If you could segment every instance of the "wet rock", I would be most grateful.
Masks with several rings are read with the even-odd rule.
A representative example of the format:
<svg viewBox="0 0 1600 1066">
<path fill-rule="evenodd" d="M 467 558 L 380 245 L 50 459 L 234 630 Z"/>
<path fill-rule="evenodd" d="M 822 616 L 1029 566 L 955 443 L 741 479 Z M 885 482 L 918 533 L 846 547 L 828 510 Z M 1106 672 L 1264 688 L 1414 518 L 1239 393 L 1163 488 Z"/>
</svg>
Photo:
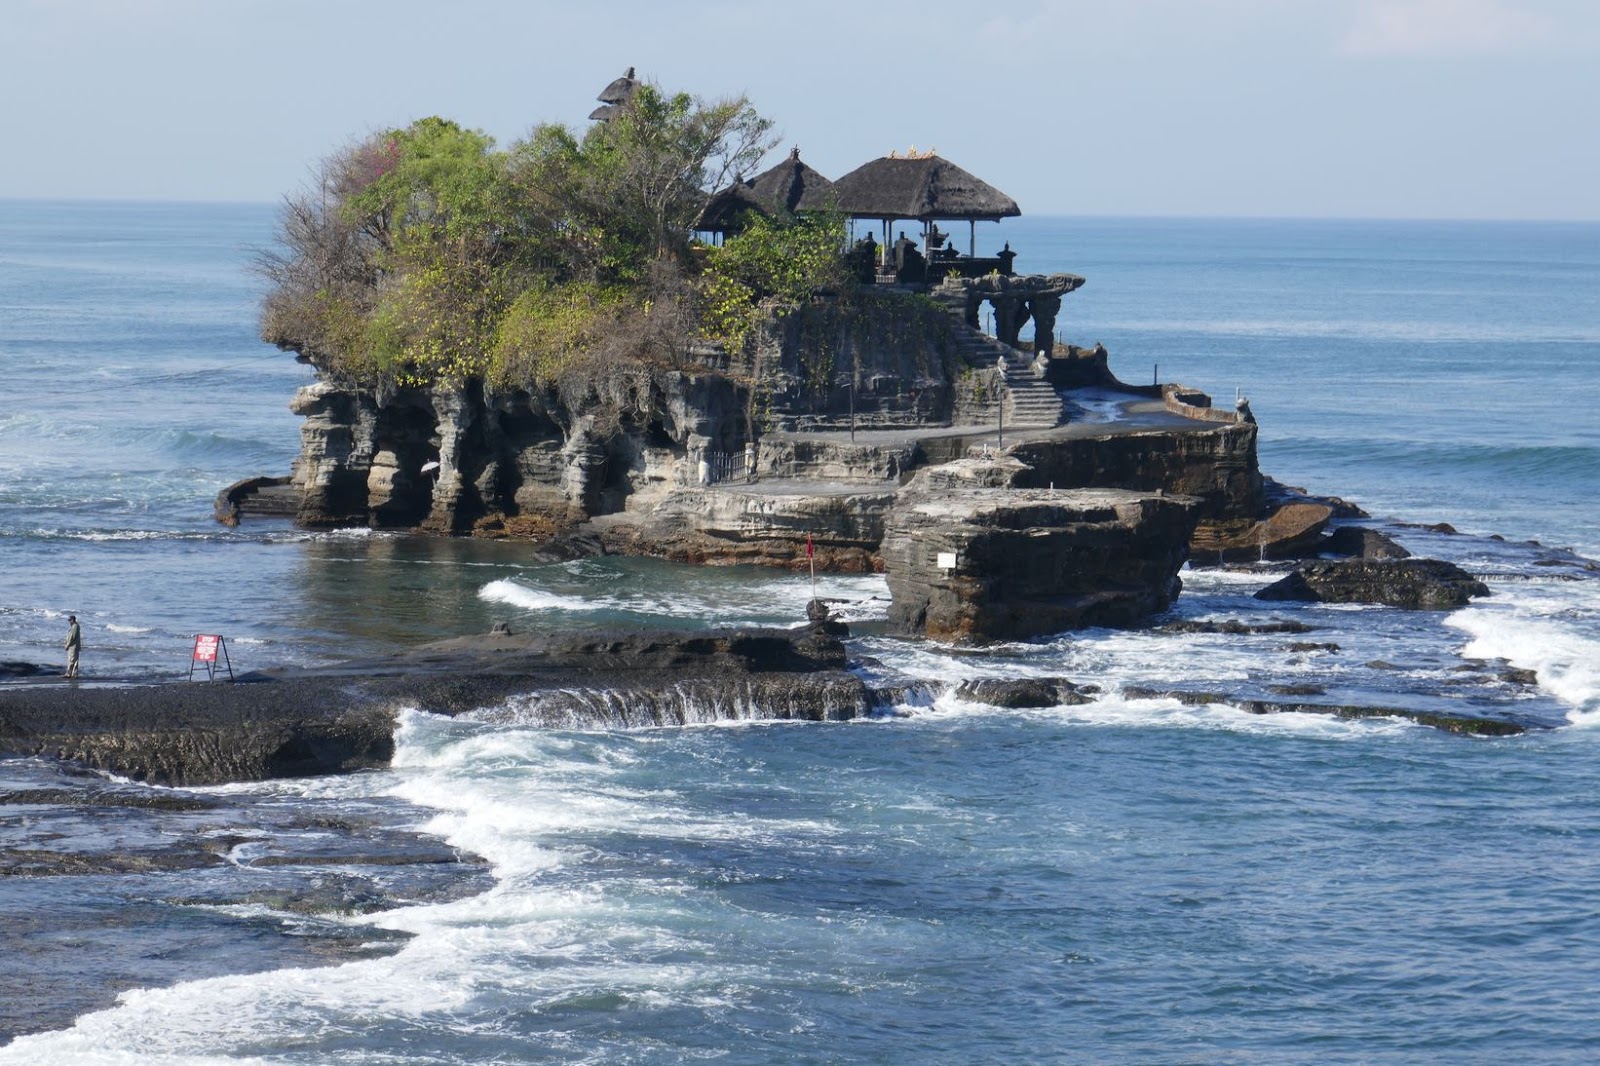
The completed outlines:
<svg viewBox="0 0 1600 1066">
<path fill-rule="evenodd" d="M 251 477 L 234 483 L 220 492 L 214 503 L 214 514 L 217 521 L 228 526 L 237 525 L 245 516 L 294 518 L 300 508 L 301 491 L 294 486 L 290 477 Z"/>
<path fill-rule="evenodd" d="M 1291 574 L 1255 594 L 1258 599 L 1273 601 L 1288 600 L 1333 603 L 1368 603 L 1415 609 L 1449 609 L 1465 605 L 1471 597 L 1489 595 L 1489 590 L 1482 582 L 1452 563 L 1429 559 L 1405 559 L 1401 560 L 1345 560 L 1302 564 Z"/>
<path fill-rule="evenodd" d="M 225 864 L 225 859 L 205 848 L 190 843 L 185 845 L 170 845 L 157 849 L 124 850 L 119 852 L 86 854 L 72 851 L 12 848 L 0 849 L 0 876 L 23 876 L 27 877 L 144 874 L 194 869 Z"/>
<path fill-rule="evenodd" d="M 1292 696 L 1303 696 L 1326 695 L 1326 688 L 1320 685 L 1307 683 L 1297 684 L 1275 684 L 1267 686 L 1267 690 L 1275 695 Z"/>
<path fill-rule="evenodd" d="M 1538 676 L 1536 670 L 1514 667 L 1506 667 L 1500 671 L 1499 676 L 1501 680 L 1509 684 L 1528 686 L 1535 686 L 1538 682 Z"/>
<path fill-rule="evenodd" d="M 1339 644 L 1335 642 L 1293 642 L 1285 646 L 1286 650 L 1292 653 L 1304 653 L 1319 652 L 1338 653 L 1341 649 Z"/>
<path fill-rule="evenodd" d="M 1367 559 L 1398 559 L 1410 557 L 1410 552 L 1385 534 L 1367 527 L 1353 526 L 1344 526 L 1333 531 L 1322 543 L 1318 550 L 1328 553 Z"/>
<path fill-rule="evenodd" d="M 0 792 L 0 805 L 71 805 L 83 807 L 116 807 L 171 811 L 199 811 L 217 809 L 220 801 L 192 793 L 162 792 L 146 789 L 116 788 L 92 788 L 80 790 L 61 788 L 32 788 Z"/>
<path fill-rule="evenodd" d="M 529 719 L 576 727 L 655 725 L 756 716 L 835 720 L 871 713 L 876 702 L 864 681 L 850 673 L 840 625 L 831 621 L 803 630 L 746 629 L 695 633 L 640 632 L 573 636 L 497 633 L 439 641 L 388 657 L 308 670 L 267 671 L 235 684 L 175 683 L 112 688 L 47 686 L 0 689 L 0 751 L 72 761 L 146 782 L 179 785 L 338 773 L 386 765 L 394 750 L 395 712 L 403 706 L 452 715 L 504 704 L 509 698 L 539 695 L 547 717 Z"/>
<path fill-rule="evenodd" d="M 1039 708 L 1068 705 L 1081 705 L 1092 701 L 1072 682 L 1063 678 L 1025 678 L 1021 679 L 976 679 L 964 681 L 956 688 L 956 695 L 961 698 L 1002 708 Z"/>
<path fill-rule="evenodd" d="M 1255 699 L 1208 691 L 1174 690 L 1132 686 L 1124 689 L 1123 696 L 1132 699 L 1172 699 L 1189 706 L 1224 704 L 1252 714 L 1297 713 L 1329 715 L 1344 719 L 1383 717 L 1401 718 L 1452 733 L 1481 736 L 1510 736 L 1525 733 L 1530 726 L 1510 721 L 1379 706 L 1313 703 Z"/>
<path fill-rule="evenodd" d="M 972 643 L 1035 638 L 1088 625 L 1132 625 L 1170 606 L 1182 586 L 1177 574 L 1188 553 L 1188 540 L 1198 516 L 1196 500 L 1115 490 L 1049 491 L 992 487 L 988 481 L 1005 474 L 1002 464 L 967 459 L 919 474 L 904 490 L 889 519 L 882 550 L 891 597 L 890 624 L 897 631 L 947 641 Z"/>
<path fill-rule="evenodd" d="M 0 678 L 9 678 L 32 677 L 61 672 L 60 667 L 50 667 L 32 663 L 19 661 L 0 662 Z"/>
<path fill-rule="evenodd" d="M 1211 522 L 1197 531 L 1193 547 L 1195 560 L 1202 563 L 1250 561 L 1272 559 L 1296 558 L 1315 553 L 1323 538 L 1322 533 L 1334 516 L 1333 507 L 1306 499 L 1276 504 L 1265 518 L 1253 521 Z"/>
<path fill-rule="evenodd" d="M 368 800 L 354 817 L 335 800 L 301 796 L 293 805 L 249 792 L 212 796 L 107 782 L 62 764 L 36 760 L 8 767 L 8 780 L 24 784 L 9 790 L 0 829 L 21 819 L 26 827 L 0 836 L 24 846 L 0 850 L 0 959 L 0 1041 L 28 1032 L 66 1027 L 79 1014 L 111 1006 L 119 992 L 235 973 L 338 963 L 398 950 L 409 934 L 346 920 L 344 916 L 477 894 L 494 885 L 487 865 L 408 829 L 424 812 L 391 800 Z M 250 863 L 259 856 L 291 856 L 302 861 Z"/>
</svg>

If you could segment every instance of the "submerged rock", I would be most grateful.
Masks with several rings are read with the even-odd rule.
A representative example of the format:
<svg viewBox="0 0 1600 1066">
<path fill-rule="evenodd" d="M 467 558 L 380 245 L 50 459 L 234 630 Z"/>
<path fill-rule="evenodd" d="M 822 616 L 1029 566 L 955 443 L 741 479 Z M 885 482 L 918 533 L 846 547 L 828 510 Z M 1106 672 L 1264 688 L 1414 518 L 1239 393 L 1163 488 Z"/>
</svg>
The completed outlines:
<svg viewBox="0 0 1600 1066">
<path fill-rule="evenodd" d="M 1257 593 L 1255 598 L 1272 601 L 1286 600 L 1333 603 L 1367 603 L 1414 609 L 1449 609 L 1465 605 L 1471 597 L 1489 595 L 1489 588 L 1469 573 L 1454 564 L 1434 559 L 1352 560 L 1303 563 L 1294 572 Z"/>
<path fill-rule="evenodd" d="M 1060 706 L 1079 705 L 1091 702 L 1075 683 L 1063 678 L 1044 678 L 1002 679 L 975 679 L 964 681 L 956 688 L 956 695 L 964 699 L 1004 708 L 1038 708 Z"/>
<path fill-rule="evenodd" d="M 1240 697 L 1220 692 L 1160 689 L 1131 685 L 1123 690 L 1124 697 L 1131 699 L 1172 699 L 1189 706 L 1222 704 L 1253 714 L 1298 713 L 1329 715 L 1344 719 L 1383 717 L 1399 718 L 1457 734 L 1484 736 L 1513 736 L 1525 733 L 1530 726 L 1505 720 L 1383 706 L 1315 703 L 1281 700 L 1266 700 Z"/>
</svg>

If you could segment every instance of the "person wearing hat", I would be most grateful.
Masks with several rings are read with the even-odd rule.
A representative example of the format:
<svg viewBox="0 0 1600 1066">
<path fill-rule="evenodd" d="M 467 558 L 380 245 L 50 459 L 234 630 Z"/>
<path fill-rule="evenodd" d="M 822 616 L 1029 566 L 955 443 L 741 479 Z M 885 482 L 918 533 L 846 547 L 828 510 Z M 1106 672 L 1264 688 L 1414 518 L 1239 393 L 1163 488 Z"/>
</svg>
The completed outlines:
<svg viewBox="0 0 1600 1066">
<path fill-rule="evenodd" d="M 65 647 L 67 654 L 67 667 L 65 675 L 68 678 L 77 678 L 79 669 L 79 656 L 81 645 L 81 630 L 75 615 L 69 615 L 69 628 L 65 643 Z"/>
</svg>

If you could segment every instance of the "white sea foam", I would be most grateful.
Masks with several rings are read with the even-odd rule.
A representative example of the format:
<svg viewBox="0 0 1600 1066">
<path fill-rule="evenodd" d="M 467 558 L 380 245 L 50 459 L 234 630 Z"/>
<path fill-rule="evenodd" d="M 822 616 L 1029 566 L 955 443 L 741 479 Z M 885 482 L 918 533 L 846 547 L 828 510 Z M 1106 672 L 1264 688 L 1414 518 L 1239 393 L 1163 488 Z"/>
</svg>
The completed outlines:
<svg viewBox="0 0 1600 1066">
<path fill-rule="evenodd" d="M 1568 706 L 1568 718 L 1575 725 L 1600 728 L 1600 615 L 1594 614 L 1592 604 L 1582 604 L 1580 597 L 1593 594 L 1590 582 L 1577 589 L 1541 585 L 1518 589 L 1517 594 L 1494 601 L 1481 601 L 1453 613 L 1447 623 L 1471 636 L 1460 653 L 1468 658 L 1504 659 L 1517 666 L 1535 671 L 1539 687 Z"/>
<path fill-rule="evenodd" d="M 694 929 L 705 919 L 702 902 L 691 915 L 684 898 L 693 888 L 673 879 L 571 879 L 561 868 L 590 858 L 584 835 L 618 832 L 692 840 L 751 840 L 775 846 L 833 833 L 826 823 L 792 819 L 770 820 L 736 811 L 687 816 L 671 789 L 641 791 L 616 778 L 636 760 L 635 743 L 536 731 L 499 730 L 403 711 L 394 773 L 373 777 L 387 792 L 437 811 L 421 828 L 490 860 L 498 879 L 494 889 L 466 899 L 342 919 L 413 934 L 396 955 L 325 968 L 291 969 L 186 982 L 173 988 L 126 991 L 113 1008 L 80 1017 L 70 1030 L 25 1037 L 0 1050 L 0 1062 L 179 1063 L 246 1062 L 264 1047 L 308 1046 L 358 1027 L 389 1030 L 393 1042 L 413 1031 L 468 1034 L 500 1017 L 507 995 L 529 1010 L 556 1009 L 590 988 L 653 1008 L 713 1007 L 765 977 L 747 963 L 709 958 Z M 772 922 L 732 909 L 722 922 Z"/>
<path fill-rule="evenodd" d="M 578 613 L 610 611 L 676 619 L 706 620 L 719 625 L 771 624 L 777 618 L 797 625 L 803 622 L 805 606 L 813 593 L 809 582 L 794 577 L 735 586 L 716 584 L 704 588 L 678 586 L 667 594 L 639 588 L 636 583 L 619 583 L 606 574 L 597 578 L 566 569 L 562 579 L 569 582 L 574 577 L 595 587 L 561 592 L 531 584 L 532 579 L 501 578 L 483 585 L 478 594 L 481 599 L 531 611 L 560 611 Z M 828 600 L 837 615 L 848 623 L 885 618 L 889 600 L 885 579 L 877 575 L 857 576 L 830 575 L 817 581 L 816 595 Z"/>
<path fill-rule="evenodd" d="M 512 579 L 498 579 L 483 586 L 477 595 L 485 601 L 506 604 L 530 611 L 561 610 L 579 612 L 591 612 L 611 608 L 616 605 L 607 599 L 562 595 L 534 589 Z"/>
<path fill-rule="evenodd" d="M 1173 699 L 1129 699 L 1113 693 L 1084 704 L 1028 709 L 1001 709 L 946 693 L 927 708 L 908 707 L 896 708 L 909 717 L 939 719 L 1006 716 L 1023 719 L 1045 719 L 1092 727 L 1190 729 L 1336 740 L 1356 740 L 1428 728 L 1402 718 L 1386 717 L 1343 719 L 1330 715 L 1301 712 L 1256 714 L 1225 704 L 1189 705 Z"/>
</svg>

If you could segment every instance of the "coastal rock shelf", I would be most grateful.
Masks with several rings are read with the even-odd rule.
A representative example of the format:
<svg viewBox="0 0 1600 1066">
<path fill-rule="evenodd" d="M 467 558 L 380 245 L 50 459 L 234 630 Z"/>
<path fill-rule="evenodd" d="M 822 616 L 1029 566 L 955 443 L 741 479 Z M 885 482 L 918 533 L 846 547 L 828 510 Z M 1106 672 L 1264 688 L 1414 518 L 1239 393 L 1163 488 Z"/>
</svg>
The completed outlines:
<svg viewBox="0 0 1600 1066">
<path fill-rule="evenodd" d="M 1197 499 L 1110 489 L 1059 490 L 1011 489 L 993 483 L 1009 473 L 1000 465 L 967 460 L 922 474 L 906 489 L 889 518 L 883 550 L 891 596 L 890 623 L 898 632 L 960 642 L 1027 639 L 1089 625 L 1130 625 L 1171 605 L 1182 586 L 1177 574 L 1186 559 L 1200 504 Z"/>
<path fill-rule="evenodd" d="M 388 658 L 317 669 L 260 673 L 232 684 L 174 683 L 109 687 L 20 687 L 0 689 L 0 753 L 60 758 L 153 784 L 186 785 L 338 773 L 387 765 L 394 752 L 395 713 L 404 706 L 452 715 L 520 702 L 530 723 L 638 726 L 751 717 L 787 717 L 820 720 L 851 718 L 870 712 L 877 696 L 847 669 L 843 644 L 825 625 L 802 631 L 744 630 L 694 634 L 646 633 L 574 638 L 544 638 L 497 633 L 437 642 Z"/>
<path fill-rule="evenodd" d="M 1262 600 L 1337 603 L 1368 603 L 1412 609 L 1448 609 L 1467 605 L 1470 598 L 1490 595 L 1487 585 L 1452 563 L 1430 559 L 1352 559 L 1307 563 L 1255 595 Z"/>
</svg>

